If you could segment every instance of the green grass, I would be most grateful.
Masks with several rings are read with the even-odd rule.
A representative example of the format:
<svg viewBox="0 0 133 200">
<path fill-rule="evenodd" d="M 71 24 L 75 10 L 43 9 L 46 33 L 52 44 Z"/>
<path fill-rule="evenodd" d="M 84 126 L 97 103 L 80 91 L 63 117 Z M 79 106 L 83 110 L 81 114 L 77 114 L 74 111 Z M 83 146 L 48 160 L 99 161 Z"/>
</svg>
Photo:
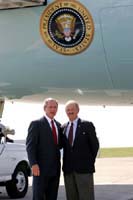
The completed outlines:
<svg viewBox="0 0 133 200">
<path fill-rule="evenodd" d="M 126 147 L 128 148 L 122 147 L 124 148 L 102 148 L 100 149 L 98 157 L 100 158 L 107 157 L 133 157 L 133 147 Z"/>
</svg>

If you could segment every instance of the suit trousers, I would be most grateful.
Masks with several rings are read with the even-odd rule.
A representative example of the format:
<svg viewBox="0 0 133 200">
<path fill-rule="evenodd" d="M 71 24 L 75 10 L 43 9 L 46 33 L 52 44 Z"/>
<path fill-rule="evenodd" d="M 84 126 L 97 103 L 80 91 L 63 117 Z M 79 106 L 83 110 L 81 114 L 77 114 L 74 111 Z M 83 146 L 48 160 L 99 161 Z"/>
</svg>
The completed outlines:
<svg viewBox="0 0 133 200">
<path fill-rule="evenodd" d="M 83 173 L 81 174 L 74 172 L 73 173 L 65 175 L 64 174 L 64 179 L 66 191 L 67 200 L 94 200 L 94 189 L 93 172 L 92 174 L 88 173 Z"/>
<path fill-rule="evenodd" d="M 42 176 L 34 176 L 33 179 L 33 200 L 57 200 L 58 191 L 59 183 L 59 176 L 46 176 L 40 175 Z"/>
</svg>

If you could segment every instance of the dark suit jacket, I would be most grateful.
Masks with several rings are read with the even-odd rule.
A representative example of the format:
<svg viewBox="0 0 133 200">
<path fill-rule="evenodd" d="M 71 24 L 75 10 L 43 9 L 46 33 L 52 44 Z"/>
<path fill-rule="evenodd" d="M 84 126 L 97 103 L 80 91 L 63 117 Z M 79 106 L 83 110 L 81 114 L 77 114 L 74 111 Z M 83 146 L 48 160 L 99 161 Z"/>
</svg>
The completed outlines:
<svg viewBox="0 0 133 200">
<path fill-rule="evenodd" d="M 68 124 L 65 124 L 63 127 L 63 134 L 62 143 L 64 151 L 63 156 L 63 170 L 65 174 L 66 174 L 70 173 L 74 171 L 78 173 L 91 173 L 95 172 L 95 167 L 94 165 L 96 156 L 99 148 L 99 144 L 98 139 L 97 139 L 94 125 L 90 122 L 79 119 L 78 121 L 76 133 L 74 143 L 72 147 L 70 145 L 68 139 L 66 135 L 66 131 Z"/>
<path fill-rule="evenodd" d="M 32 121 L 29 127 L 28 131 L 28 135 L 26 141 L 26 148 L 28 156 L 29 161 L 31 166 L 35 164 L 38 164 L 40 168 L 41 172 L 41 174 L 48 176 L 52 176 L 60 174 L 60 152 L 59 145 L 55 145 L 54 142 L 53 138 L 52 131 L 48 122 L 46 118 L 44 117 L 40 119 L 35 121 Z M 60 124 L 56 121 L 55 121 L 58 129 L 58 141 L 60 144 L 60 129 L 61 131 Z"/>
</svg>

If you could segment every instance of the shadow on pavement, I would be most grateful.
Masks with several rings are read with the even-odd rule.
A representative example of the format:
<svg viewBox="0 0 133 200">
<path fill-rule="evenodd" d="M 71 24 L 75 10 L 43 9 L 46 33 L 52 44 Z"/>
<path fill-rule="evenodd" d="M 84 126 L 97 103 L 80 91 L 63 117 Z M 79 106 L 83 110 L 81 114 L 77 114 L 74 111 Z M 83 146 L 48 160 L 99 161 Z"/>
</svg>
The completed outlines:
<svg viewBox="0 0 133 200">
<path fill-rule="evenodd" d="M 120 185 L 116 185 L 112 184 L 114 185 L 95 185 L 95 200 L 133 200 L 133 185 L 127 185 L 129 184 L 123 185 L 125 184 Z M 60 186 L 59 191 L 58 200 L 66 200 L 65 194 L 65 190 L 64 186 Z M 4 188 L 1 190 L 1 187 L 0 190 L 2 193 L 0 193 L 0 199 L 2 200 L 6 199 L 10 199 L 7 195 L 7 194 Z M 30 200 L 32 199 L 31 195 L 32 193 L 31 188 L 30 186 L 27 195 L 23 198 L 21 199 L 26 200 Z M 17 198 L 16 200 L 18 200 Z"/>
</svg>

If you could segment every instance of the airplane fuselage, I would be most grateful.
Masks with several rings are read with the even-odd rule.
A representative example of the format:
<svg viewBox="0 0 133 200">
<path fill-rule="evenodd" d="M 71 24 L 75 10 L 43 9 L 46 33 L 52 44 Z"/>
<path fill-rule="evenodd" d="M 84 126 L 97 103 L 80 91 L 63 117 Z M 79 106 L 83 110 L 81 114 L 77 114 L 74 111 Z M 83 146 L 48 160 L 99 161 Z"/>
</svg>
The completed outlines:
<svg viewBox="0 0 133 200">
<path fill-rule="evenodd" d="M 94 33 L 93 38 L 89 46 L 83 51 L 74 55 L 64 55 L 51 49 L 43 41 L 40 31 L 40 22 L 43 12 L 47 7 L 46 5 L 15 9 L 8 9 L 0 10 L 0 92 L 0 96 L 11 98 L 20 98 L 27 95 L 43 94 L 45 96 L 55 96 L 61 100 L 61 102 L 70 98 L 77 99 L 84 103 L 99 104 L 116 104 L 132 104 L 133 100 L 133 82 L 132 78 L 133 70 L 133 41 L 132 37 L 133 27 L 132 23 L 133 19 L 133 0 L 102 0 L 98 1 L 94 0 L 82 0 L 81 2 L 87 9 L 91 15 L 94 25 Z M 48 6 L 55 1 L 48 1 Z"/>
</svg>

